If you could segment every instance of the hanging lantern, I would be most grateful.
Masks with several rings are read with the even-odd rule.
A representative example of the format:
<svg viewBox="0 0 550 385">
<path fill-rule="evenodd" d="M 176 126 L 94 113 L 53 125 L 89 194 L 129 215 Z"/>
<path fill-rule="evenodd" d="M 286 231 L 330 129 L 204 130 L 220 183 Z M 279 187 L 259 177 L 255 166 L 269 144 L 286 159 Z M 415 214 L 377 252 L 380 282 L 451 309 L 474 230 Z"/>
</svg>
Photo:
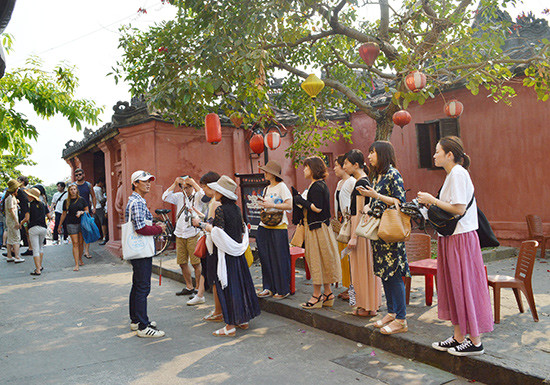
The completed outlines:
<svg viewBox="0 0 550 385">
<path fill-rule="evenodd" d="M 405 110 L 402 110 L 395 112 L 392 117 L 392 119 L 394 123 L 402 128 L 406 125 L 409 124 L 412 118 L 409 112 Z"/>
<path fill-rule="evenodd" d="M 378 44 L 373 42 L 369 42 L 364 44 L 359 47 L 359 54 L 361 57 L 369 67 L 373 65 L 379 55 L 380 51 L 379 45 Z"/>
<path fill-rule="evenodd" d="M 302 89 L 312 98 L 314 102 L 316 97 L 321 91 L 324 87 L 325 83 L 314 74 L 310 74 L 307 78 L 301 85 Z M 316 114 L 316 108 L 314 103 L 313 107 L 314 116 L 314 120 L 317 121 Z"/>
<path fill-rule="evenodd" d="M 422 72 L 418 71 L 413 71 L 413 72 L 406 76 L 405 81 L 407 88 L 414 92 L 418 92 L 426 86 L 426 77 Z"/>
<path fill-rule="evenodd" d="M 231 113 L 230 119 L 233 124 L 236 128 L 238 128 L 242 125 L 243 121 L 243 118 L 240 113 L 236 112 L 235 111 L 232 115 Z"/>
<path fill-rule="evenodd" d="M 281 143 L 280 138 L 280 134 L 277 132 L 273 131 L 268 133 L 265 137 L 264 142 L 265 146 L 269 148 L 270 150 L 274 150 L 278 148 L 279 147 Z"/>
<path fill-rule="evenodd" d="M 457 100 L 453 99 L 446 103 L 444 109 L 445 114 L 450 117 L 455 118 L 459 117 L 463 112 L 464 107 L 462 103 Z"/>
<path fill-rule="evenodd" d="M 206 115 L 205 122 L 205 129 L 206 141 L 212 144 L 217 144 L 221 141 L 222 137 L 221 128 L 221 123 L 218 115 L 214 113 L 209 113 L 211 114 Z"/>
<path fill-rule="evenodd" d="M 262 135 L 260 134 L 255 134 L 251 137 L 250 142 L 250 147 L 253 152 L 257 154 L 261 154 L 264 150 L 264 139 Z"/>
</svg>

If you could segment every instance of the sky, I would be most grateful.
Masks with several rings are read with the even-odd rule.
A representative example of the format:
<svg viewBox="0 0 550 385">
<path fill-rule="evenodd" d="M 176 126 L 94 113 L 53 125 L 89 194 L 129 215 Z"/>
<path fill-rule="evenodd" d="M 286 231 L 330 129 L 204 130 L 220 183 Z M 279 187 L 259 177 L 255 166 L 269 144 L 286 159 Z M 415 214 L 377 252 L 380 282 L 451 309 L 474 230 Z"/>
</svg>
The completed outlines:
<svg viewBox="0 0 550 385">
<path fill-rule="evenodd" d="M 95 126 L 85 125 L 95 130 L 112 119 L 112 107 L 118 101 L 130 101 L 129 86 L 123 83 L 116 84 L 111 76 L 107 76 L 116 62 L 122 55 L 122 51 L 118 49 L 119 27 L 129 23 L 133 26 L 144 29 L 160 21 L 173 18 L 175 14 L 175 8 L 169 5 L 163 5 L 161 0 L 96 0 L 92 1 L 74 0 L 18 0 L 10 22 L 5 32 L 12 34 L 15 40 L 14 50 L 7 58 L 7 71 L 15 67 L 22 66 L 29 55 L 38 55 L 44 62 L 45 68 L 50 69 L 61 62 L 66 62 L 75 66 L 80 82 L 76 97 L 94 100 L 98 106 L 104 106 L 104 111 L 100 116 L 101 123 Z M 82 131 L 78 132 L 62 117 L 56 117 L 46 120 L 36 117 L 29 105 L 21 104 L 17 108 L 26 114 L 32 124 L 37 127 L 39 134 L 38 140 L 29 142 L 33 148 L 32 158 L 38 165 L 30 167 L 21 167 L 19 171 L 41 178 L 47 185 L 69 178 L 70 168 L 61 157 L 66 142 L 72 139 L 78 141 L 84 137 Z M 540 18 L 545 1 L 537 0 L 526 0 L 515 8 L 508 10 L 513 17 L 522 12 L 531 10 Z M 139 8 L 145 8 L 148 14 L 138 13 Z M 378 6 L 372 6 L 372 11 L 376 12 Z M 397 3 L 390 0 L 390 5 Z"/>
</svg>

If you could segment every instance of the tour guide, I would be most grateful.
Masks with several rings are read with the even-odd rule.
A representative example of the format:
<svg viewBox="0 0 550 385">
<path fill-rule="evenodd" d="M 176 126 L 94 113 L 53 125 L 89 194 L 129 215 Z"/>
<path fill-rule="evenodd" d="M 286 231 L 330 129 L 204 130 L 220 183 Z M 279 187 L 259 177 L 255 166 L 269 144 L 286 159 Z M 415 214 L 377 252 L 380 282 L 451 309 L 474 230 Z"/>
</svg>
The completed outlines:
<svg viewBox="0 0 550 385">
<path fill-rule="evenodd" d="M 152 268 L 152 256 L 143 258 L 130 260 L 133 267 L 132 287 L 129 299 L 129 310 L 131 322 L 130 326 L 131 330 L 137 330 L 138 337 L 163 337 L 166 332 L 156 329 L 156 322 L 150 322 L 147 313 L 147 297 L 150 293 Z M 129 198 L 125 211 L 126 221 L 128 221 L 130 206 L 132 211 L 131 216 L 134 228 L 137 233 L 146 236 L 153 236 L 162 233 L 165 229 L 165 223 L 160 223 L 157 225 L 147 225 L 146 221 L 152 221 L 153 217 L 147 206 L 144 196 L 150 191 L 151 181 L 155 180 L 154 176 L 147 172 L 139 170 L 134 172 L 131 177 L 132 189 L 134 191 Z"/>
</svg>

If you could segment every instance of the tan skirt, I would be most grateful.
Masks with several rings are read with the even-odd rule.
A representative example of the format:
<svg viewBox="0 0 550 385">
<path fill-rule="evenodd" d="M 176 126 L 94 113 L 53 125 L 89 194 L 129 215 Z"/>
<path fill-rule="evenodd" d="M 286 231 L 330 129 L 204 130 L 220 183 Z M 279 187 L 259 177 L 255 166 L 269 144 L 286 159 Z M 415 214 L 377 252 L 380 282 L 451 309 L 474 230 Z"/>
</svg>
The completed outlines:
<svg viewBox="0 0 550 385">
<path fill-rule="evenodd" d="M 320 229 L 310 230 L 306 222 L 305 225 L 305 256 L 311 275 L 313 284 L 318 285 L 334 283 L 340 282 L 341 278 L 341 267 L 336 238 L 332 229 L 323 223 Z"/>
</svg>

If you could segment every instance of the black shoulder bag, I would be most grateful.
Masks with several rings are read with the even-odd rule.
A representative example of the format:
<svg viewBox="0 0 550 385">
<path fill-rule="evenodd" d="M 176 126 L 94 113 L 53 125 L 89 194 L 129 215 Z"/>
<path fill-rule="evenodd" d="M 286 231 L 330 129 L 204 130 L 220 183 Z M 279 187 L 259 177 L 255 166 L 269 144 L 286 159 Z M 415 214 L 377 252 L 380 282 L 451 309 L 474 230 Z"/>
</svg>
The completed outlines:
<svg viewBox="0 0 550 385">
<path fill-rule="evenodd" d="M 472 204 L 474 199 L 474 194 L 470 201 L 465 210 L 464 214 L 460 215 L 454 215 L 442 209 L 437 206 L 432 204 L 428 209 L 428 220 L 438 233 L 444 236 L 449 236 L 453 234 L 455 230 L 459 220 L 464 216 Z"/>
</svg>

